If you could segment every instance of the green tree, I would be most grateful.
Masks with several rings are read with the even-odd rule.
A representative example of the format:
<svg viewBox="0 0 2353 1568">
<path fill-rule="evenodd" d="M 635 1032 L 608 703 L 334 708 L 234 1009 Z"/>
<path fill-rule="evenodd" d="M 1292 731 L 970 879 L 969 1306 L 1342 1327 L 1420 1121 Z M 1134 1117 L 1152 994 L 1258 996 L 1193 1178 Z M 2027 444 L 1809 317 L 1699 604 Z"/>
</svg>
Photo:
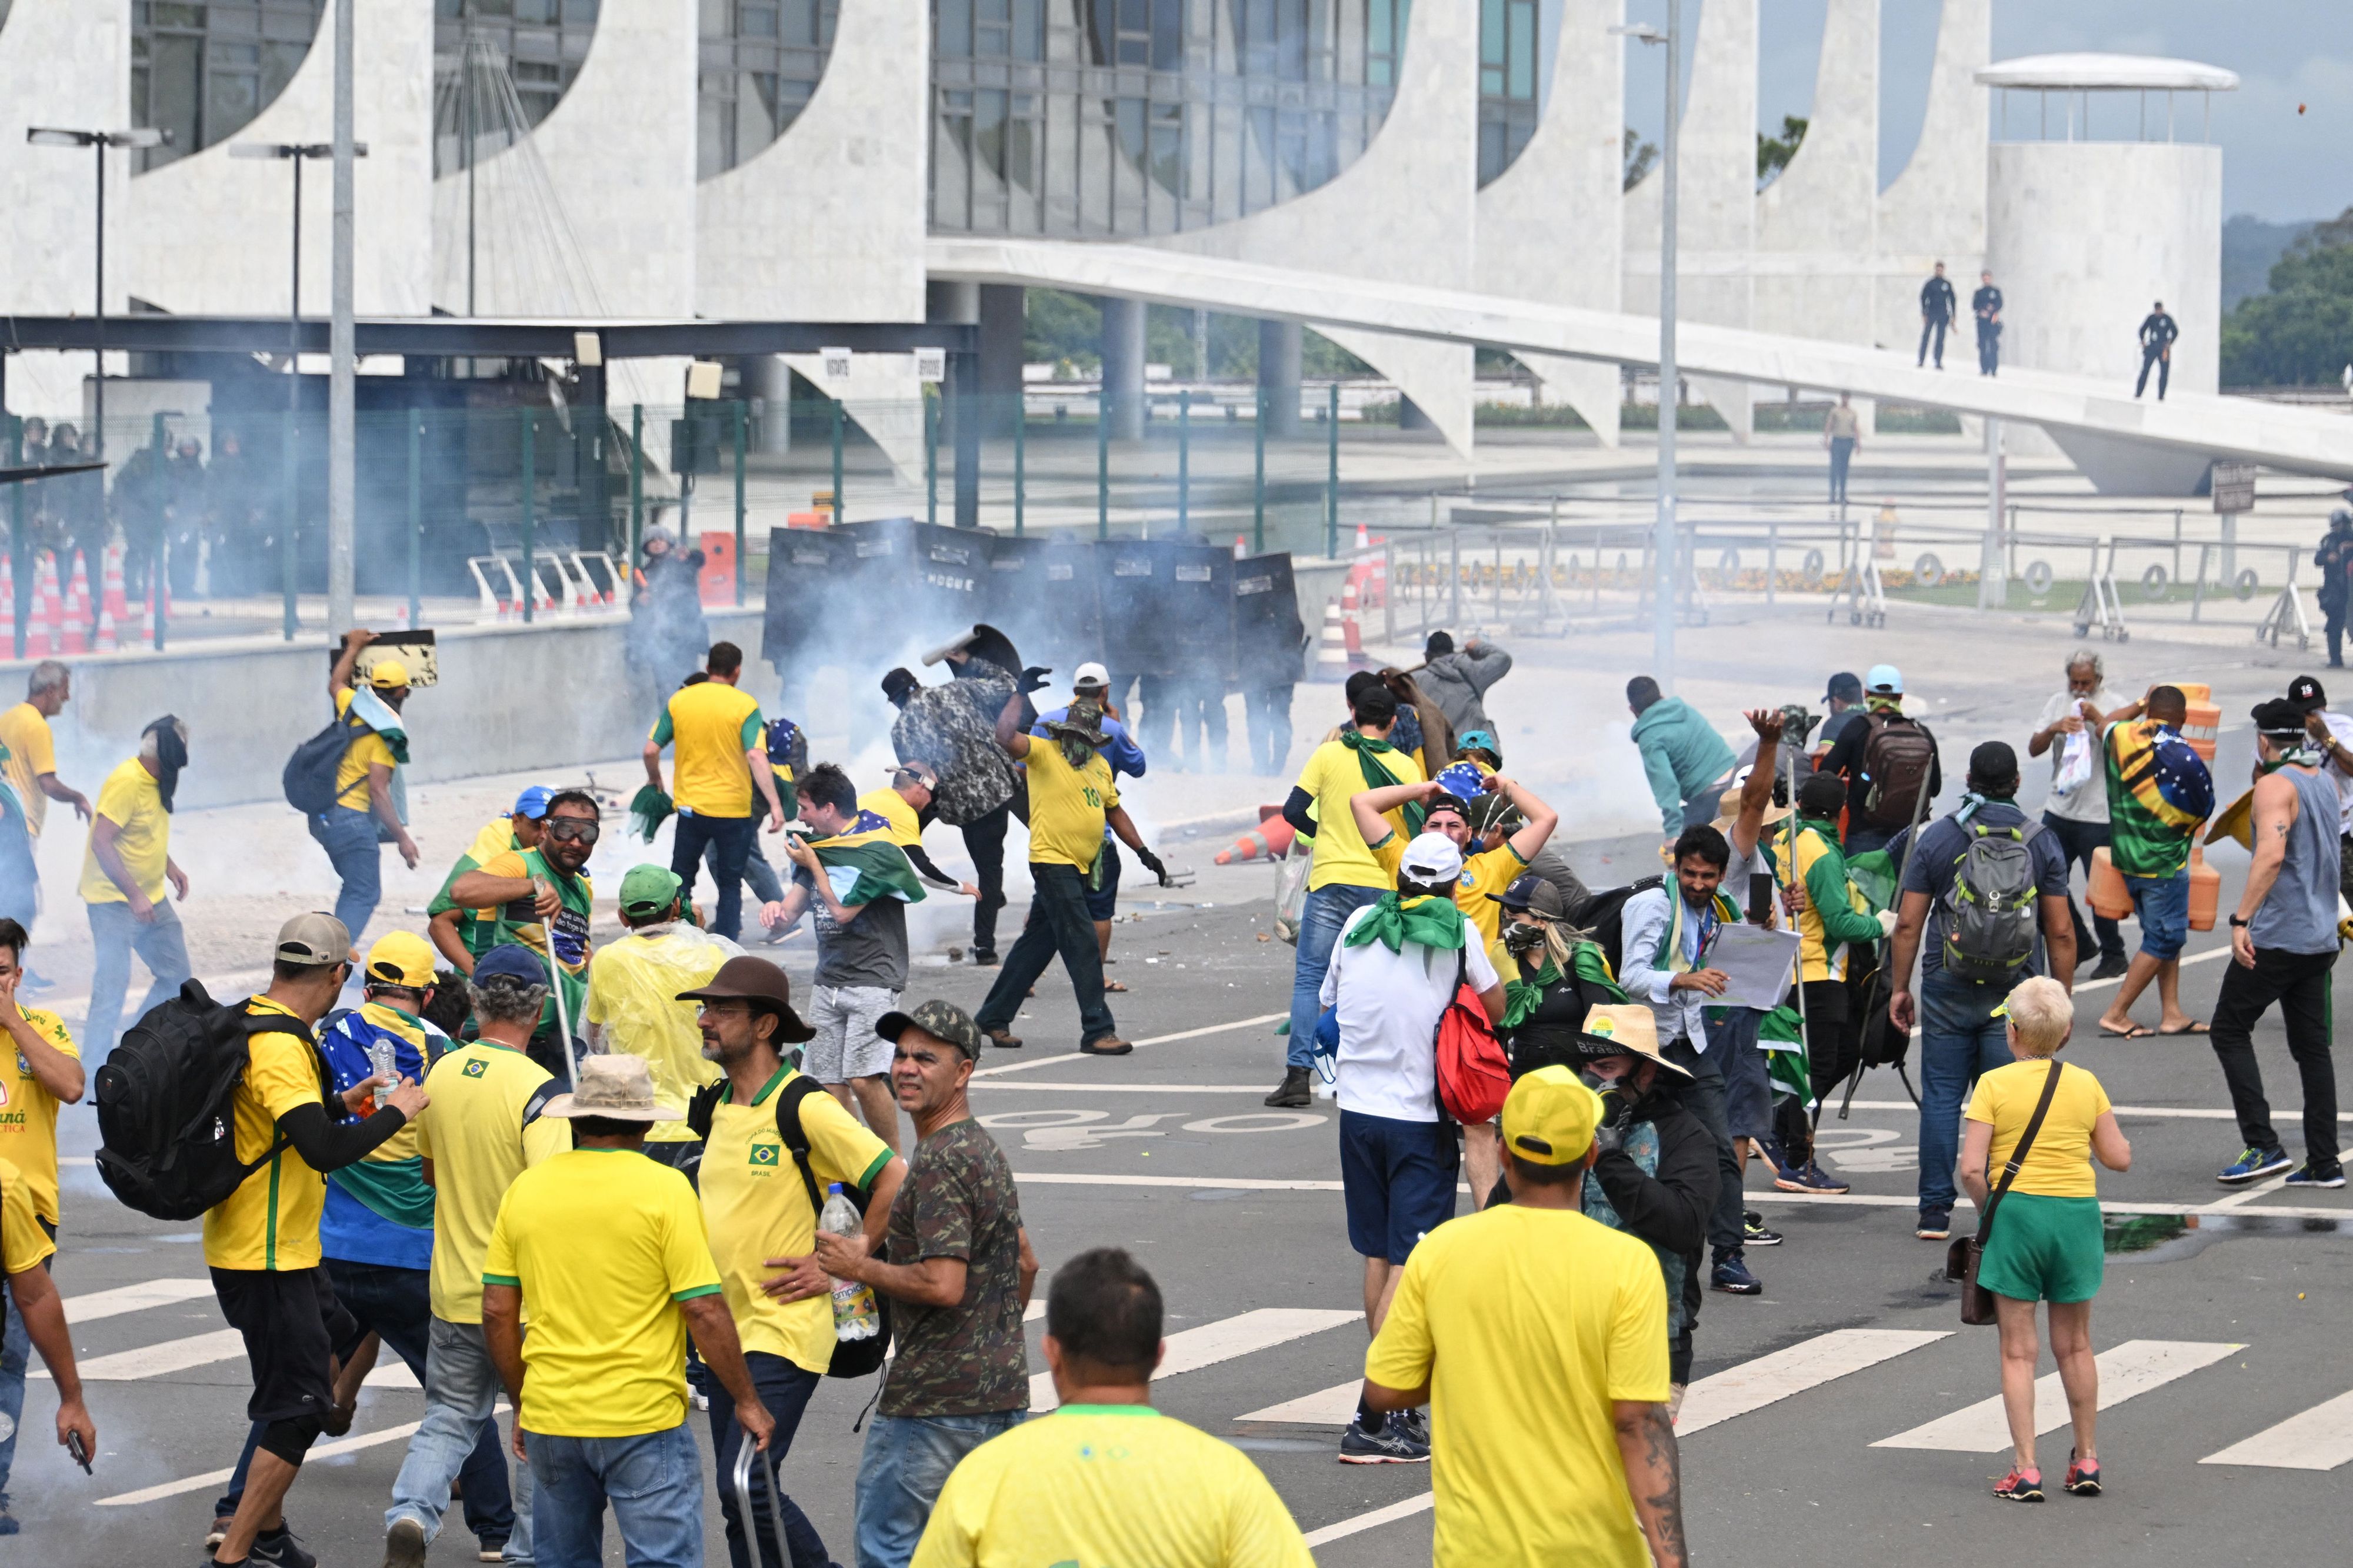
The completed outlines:
<svg viewBox="0 0 2353 1568">
<path fill-rule="evenodd" d="M 1641 141 L 1635 129 L 1629 127 L 1624 130 L 1622 189 L 1630 191 L 1647 175 L 1660 155 L 1657 145 Z"/>
<path fill-rule="evenodd" d="M 1808 118 L 1784 114 L 1781 133 L 1778 138 L 1757 134 L 1757 181 L 1759 188 L 1768 184 L 1785 170 L 1799 150 L 1810 124 Z"/>
<path fill-rule="evenodd" d="M 2271 270 L 2268 292 L 2242 300 L 2223 321 L 2221 335 L 2221 381 L 2227 386 L 2336 384 L 2353 360 L 2353 208 L 2337 218 L 2319 225 L 2295 243 Z"/>
</svg>

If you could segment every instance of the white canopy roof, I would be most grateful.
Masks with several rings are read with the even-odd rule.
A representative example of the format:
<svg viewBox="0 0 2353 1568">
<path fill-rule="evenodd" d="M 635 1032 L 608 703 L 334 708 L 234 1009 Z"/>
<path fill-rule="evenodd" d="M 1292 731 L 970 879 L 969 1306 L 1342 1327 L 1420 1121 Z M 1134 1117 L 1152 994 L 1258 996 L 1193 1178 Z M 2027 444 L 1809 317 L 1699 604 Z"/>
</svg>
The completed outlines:
<svg viewBox="0 0 2353 1568">
<path fill-rule="evenodd" d="M 1983 86 L 2009 89 L 2058 90 L 2234 90 L 2240 83 L 2238 74 L 2221 68 L 2178 58 L 2084 52 L 2025 57 L 1994 63 L 1975 72 L 1975 79 Z"/>
</svg>

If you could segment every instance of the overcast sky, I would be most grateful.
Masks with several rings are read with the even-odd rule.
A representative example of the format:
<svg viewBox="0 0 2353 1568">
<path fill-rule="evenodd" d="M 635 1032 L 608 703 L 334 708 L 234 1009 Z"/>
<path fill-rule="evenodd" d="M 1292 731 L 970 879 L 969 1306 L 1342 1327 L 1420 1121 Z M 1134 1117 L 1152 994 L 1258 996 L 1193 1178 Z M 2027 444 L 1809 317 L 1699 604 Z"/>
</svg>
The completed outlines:
<svg viewBox="0 0 2353 1568">
<path fill-rule="evenodd" d="M 2242 79 L 2240 89 L 2213 99 L 2212 135 L 2225 155 L 2225 212 L 2283 222 L 2332 216 L 2353 205 L 2353 0 L 1994 0 L 1993 58 L 2087 49 L 2184 58 L 2232 69 Z M 1899 173 L 1918 138 L 1939 11 L 1938 0 L 1883 0 L 1882 184 Z M 1760 0 L 1760 127 L 1776 130 L 1785 113 L 1806 114 L 1812 99 L 1825 0 Z M 1660 123 L 1661 75 L 1637 54 L 1629 58 L 1629 122 L 1655 142 Z M 1628 0 L 1629 21 L 1664 24 L 1665 0 Z M 1706 0 L 1683 0 L 1687 30 Z M 2013 112 L 2023 112 L 2027 99 L 2015 98 Z"/>
</svg>

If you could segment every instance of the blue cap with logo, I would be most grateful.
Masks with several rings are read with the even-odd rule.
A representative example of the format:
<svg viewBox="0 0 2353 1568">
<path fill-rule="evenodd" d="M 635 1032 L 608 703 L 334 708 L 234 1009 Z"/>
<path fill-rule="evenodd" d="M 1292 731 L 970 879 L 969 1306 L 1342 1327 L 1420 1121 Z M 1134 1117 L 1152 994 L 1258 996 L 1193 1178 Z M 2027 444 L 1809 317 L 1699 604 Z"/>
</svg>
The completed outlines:
<svg viewBox="0 0 2353 1568">
<path fill-rule="evenodd" d="M 532 786 L 523 790 L 518 796 L 510 815 L 536 821 L 545 818 L 552 792 L 544 786 Z"/>
<path fill-rule="evenodd" d="M 519 943 L 509 942 L 494 947 L 481 956 L 473 971 L 472 979 L 478 983 L 502 976 L 532 984 L 545 984 L 549 981 L 546 962 L 534 951 Z"/>
</svg>

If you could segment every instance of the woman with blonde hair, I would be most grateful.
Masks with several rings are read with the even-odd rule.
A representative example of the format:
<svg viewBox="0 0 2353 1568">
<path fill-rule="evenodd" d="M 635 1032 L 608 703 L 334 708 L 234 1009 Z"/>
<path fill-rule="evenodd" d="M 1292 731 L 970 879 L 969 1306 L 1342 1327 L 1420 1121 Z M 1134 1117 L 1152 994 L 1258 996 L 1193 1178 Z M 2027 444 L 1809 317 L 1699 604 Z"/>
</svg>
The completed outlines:
<svg viewBox="0 0 2353 1568">
<path fill-rule="evenodd" d="M 1982 1075 L 1966 1113 L 1967 1131 L 1957 1177 L 1982 1216 L 1978 1282 L 1994 1295 L 2000 1339 L 2002 1399 L 2015 1449 L 2012 1468 L 1993 1492 L 2000 1499 L 2038 1502 L 2045 1499 L 2036 1456 L 2037 1301 L 2045 1302 L 2051 1344 L 2069 1407 L 2074 1442 L 2064 1480 L 2065 1490 L 2076 1496 L 2098 1496 L 2103 1486 L 2095 1443 L 2097 1374 L 2089 1331 L 2090 1303 L 2102 1280 L 2105 1247 L 2093 1160 L 2120 1173 L 2130 1167 L 2131 1152 L 2096 1077 L 2055 1059 L 2072 1032 L 2073 1005 L 2064 987 L 2046 977 L 2033 977 L 2011 990 L 2004 1005 L 2011 1062 Z"/>
</svg>

